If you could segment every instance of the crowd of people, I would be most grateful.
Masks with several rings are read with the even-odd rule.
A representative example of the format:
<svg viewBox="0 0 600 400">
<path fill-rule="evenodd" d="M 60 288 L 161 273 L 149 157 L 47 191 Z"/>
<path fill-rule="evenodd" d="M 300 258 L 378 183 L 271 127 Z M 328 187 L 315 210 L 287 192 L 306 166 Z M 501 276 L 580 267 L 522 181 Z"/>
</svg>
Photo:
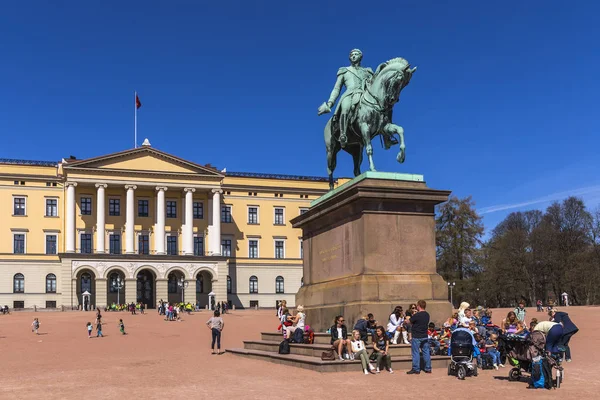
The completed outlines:
<svg viewBox="0 0 600 400">
<path fill-rule="evenodd" d="M 491 367 L 495 369 L 504 367 L 506 356 L 499 350 L 499 337 L 516 337 L 527 338 L 533 330 L 543 332 L 546 338 L 546 351 L 550 354 L 564 354 L 565 362 L 570 362 L 572 356 L 569 342 L 578 329 L 566 312 L 551 307 L 547 312 L 548 318 L 534 317 L 528 320 L 524 300 L 496 325 L 492 320 L 492 311 L 483 307 L 472 308 L 467 302 L 461 303 L 459 308 L 439 328 L 430 320 L 430 316 L 426 309 L 427 304 L 423 299 L 416 303 L 410 304 L 405 312 L 402 306 L 397 306 L 387 318 L 385 326 L 377 321 L 371 313 L 361 317 L 355 323 L 350 332 L 343 315 L 336 316 L 328 332 L 331 336 L 330 343 L 337 356 L 332 359 L 345 360 L 360 360 L 364 374 L 378 373 L 384 369 L 392 373 L 390 349 L 390 345 L 407 344 L 411 345 L 412 367 L 406 374 L 431 373 L 431 355 L 450 355 L 450 341 L 453 331 L 464 330 L 472 335 L 476 359 L 481 368 L 484 358 L 491 360 Z M 292 315 L 283 301 L 278 308 L 279 328 L 283 334 L 285 340 L 291 340 L 295 331 L 307 332 L 311 331 L 306 322 L 307 317 L 302 306 L 298 306 L 296 315 Z M 372 350 L 370 356 L 366 349 L 370 342 Z M 538 311 L 544 313 L 544 310 L 538 307 Z"/>
</svg>

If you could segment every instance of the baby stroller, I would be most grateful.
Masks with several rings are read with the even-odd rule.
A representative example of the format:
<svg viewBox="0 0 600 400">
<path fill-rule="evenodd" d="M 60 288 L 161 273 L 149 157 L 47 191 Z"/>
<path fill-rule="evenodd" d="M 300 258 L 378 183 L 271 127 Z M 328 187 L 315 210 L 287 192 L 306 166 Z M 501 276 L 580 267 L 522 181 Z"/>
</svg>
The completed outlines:
<svg viewBox="0 0 600 400">
<path fill-rule="evenodd" d="M 546 357 L 545 345 L 546 341 L 545 335 L 539 331 L 534 331 L 526 338 L 514 335 L 504 335 L 499 338 L 501 354 L 507 357 L 509 364 L 514 367 L 509 371 L 509 381 L 519 381 L 524 372 L 530 375 L 532 374 L 534 362 L 546 366 L 550 388 L 552 385 L 552 368 L 557 369 L 556 378 L 556 387 L 559 388 L 564 378 L 563 368 L 558 361 L 560 355 L 550 357 Z"/>
<path fill-rule="evenodd" d="M 456 375 L 459 379 L 463 380 L 468 376 L 477 376 L 478 374 L 477 364 L 473 362 L 473 356 L 474 350 L 473 341 L 473 337 L 470 332 L 463 330 L 456 330 L 451 334 L 450 347 L 450 351 L 451 361 L 448 367 L 448 375 Z"/>
</svg>

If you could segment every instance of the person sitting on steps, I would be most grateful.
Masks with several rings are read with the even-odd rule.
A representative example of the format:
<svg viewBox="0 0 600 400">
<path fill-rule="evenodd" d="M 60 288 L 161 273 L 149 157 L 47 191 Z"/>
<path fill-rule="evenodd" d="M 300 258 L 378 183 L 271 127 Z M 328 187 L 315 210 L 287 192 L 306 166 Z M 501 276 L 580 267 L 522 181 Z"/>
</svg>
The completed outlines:
<svg viewBox="0 0 600 400">
<path fill-rule="evenodd" d="M 331 336 L 331 343 L 333 347 L 337 350 L 340 361 L 345 359 L 342 356 L 343 351 L 343 347 L 346 346 L 347 350 L 347 358 L 354 360 L 354 356 L 352 352 L 351 343 L 348 339 L 348 335 L 347 328 L 344 324 L 344 316 L 338 315 L 335 319 L 335 324 L 330 328 Z"/>
</svg>

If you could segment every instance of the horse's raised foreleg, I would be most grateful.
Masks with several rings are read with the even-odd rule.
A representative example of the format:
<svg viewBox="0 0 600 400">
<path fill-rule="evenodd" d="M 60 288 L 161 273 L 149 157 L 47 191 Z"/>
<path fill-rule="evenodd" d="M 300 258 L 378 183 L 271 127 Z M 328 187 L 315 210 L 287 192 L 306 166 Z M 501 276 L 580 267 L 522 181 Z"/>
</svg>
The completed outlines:
<svg viewBox="0 0 600 400">
<path fill-rule="evenodd" d="M 394 124 L 390 123 L 383 128 L 389 135 L 398 134 L 400 141 L 400 147 L 399 145 L 400 150 L 397 156 L 397 161 L 402 164 L 405 160 L 405 150 L 404 131 L 402 127 Z"/>
<path fill-rule="evenodd" d="M 362 140 L 365 147 L 366 151 L 369 161 L 369 166 L 371 171 L 376 171 L 376 169 L 373 160 L 373 148 L 371 142 L 370 131 L 369 124 L 365 122 L 361 122 L 359 125 L 361 132 Z"/>
</svg>

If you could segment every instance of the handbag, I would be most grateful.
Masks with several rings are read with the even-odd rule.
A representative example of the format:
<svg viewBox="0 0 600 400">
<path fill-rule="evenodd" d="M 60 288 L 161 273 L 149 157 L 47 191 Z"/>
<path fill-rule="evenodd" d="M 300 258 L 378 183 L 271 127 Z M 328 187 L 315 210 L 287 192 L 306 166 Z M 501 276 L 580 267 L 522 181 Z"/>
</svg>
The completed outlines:
<svg viewBox="0 0 600 400">
<path fill-rule="evenodd" d="M 377 359 L 377 352 L 375 351 L 373 351 L 369 357 L 369 360 L 372 361 L 376 361 Z"/>
<path fill-rule="evenodd" d="M 322 352 L 321 356 L 321 360 L 326 361 L 333 361 L 335 360 L 335 356 L 333 348 L 332 348 Z"/>
</svg>

